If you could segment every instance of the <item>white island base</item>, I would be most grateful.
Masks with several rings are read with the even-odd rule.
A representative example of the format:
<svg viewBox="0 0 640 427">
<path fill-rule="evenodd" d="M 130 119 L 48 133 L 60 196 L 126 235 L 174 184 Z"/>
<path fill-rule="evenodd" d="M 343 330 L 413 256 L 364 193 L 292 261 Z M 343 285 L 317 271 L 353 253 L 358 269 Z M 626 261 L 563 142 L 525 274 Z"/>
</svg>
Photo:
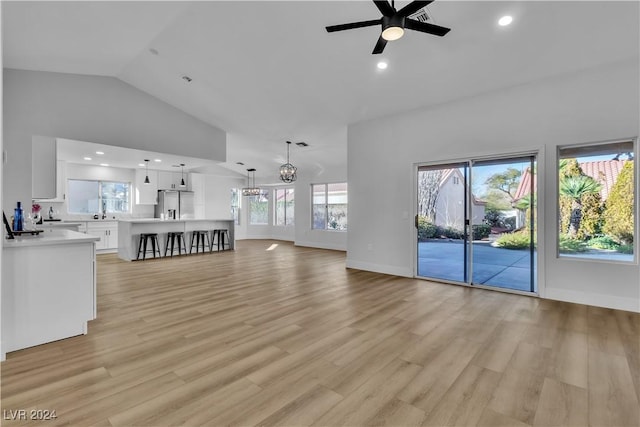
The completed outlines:
<svg viewBox="0 0 640 427">
<path fill-rule="evenodd" d="M 118 254 L 119 258 L 129 261 L 136 260 L 138 255 L 139 237 L 141 233 L 157 233 L 160 246 L 160 252 L 164 257 L 164 251 L 168 232 L 184 232 L 185 244 L 188 253 L 190 249 L 191 232 L 195 230 L 204 230 L 211 231 L 215 229 L 228 229 L 229 241 L 230 246 L 225 249 L 234 249 L 235 244 L 234 231 L 234 222 L 232 219 L 224 220 L 201 219 L 162 220 L 160 219 L 129 219 L 118 221 Z M 151 255 L 147 255 L 148 260 Z"/>
<path fill-rule="evenodd" d="M 25 236 L 3 241 L 2 292 L 2 339 L 0 353 L 0 360 L 5 360 L 5 353 L 78 335 L 86 334 L 88 321 L 96 318 L 95 242 L 98 238 L 69 230 L 55 230 L 35 236 Z"/>
</svg>

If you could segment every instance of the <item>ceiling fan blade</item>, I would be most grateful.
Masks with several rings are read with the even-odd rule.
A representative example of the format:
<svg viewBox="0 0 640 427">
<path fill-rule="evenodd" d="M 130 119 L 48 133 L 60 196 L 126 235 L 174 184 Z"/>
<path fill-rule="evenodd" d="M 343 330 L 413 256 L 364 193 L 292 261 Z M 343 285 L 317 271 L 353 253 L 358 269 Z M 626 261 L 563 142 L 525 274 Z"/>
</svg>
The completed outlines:
<svg viewBox="0 0 640 427">
<path fill-rule="evenodd" d="M 450 30 L 450 28 L 440 26 L 422 22 L 417 21 L 412 19 L 406 18 L 405 21 L 405 28 L 426 33 L 438 36 L 443 36 L 447 34 Z"/>
<path fill-rule="evenodd" d="M 372 20 L 356 22 L 344 24 L 329 26 L 326 27 L 327 32 L 331 32 L 347 30 L 352 29 L 372 26 L 381 24 L 381 18 L 376 20 Z"/>
<path fill-rule="evenodd" d="M 387 0 L 373 0 L 373 1 L 378 8 L 381 13 L 385 16 L 391 16 L 395 14 L 397 12 L 391 6 Z"/>
<path fill-rule="evenodd" d="M 372 54 L 379 54 L 383 52 L 385 47 L 386 47 L 387 42 L 388 41 L 381 36 L 380 36 L 372 52 Z"/>
<path fill-rule="evenodd" d="M 398 15 L 406 17 L 414 13 L 420 9 L 424 7 L 433 2 L 433 0 L 429 0 L 431 1 L 414 1 L 408 4 L 401 9 L 397 12 Z"/>
</svg>

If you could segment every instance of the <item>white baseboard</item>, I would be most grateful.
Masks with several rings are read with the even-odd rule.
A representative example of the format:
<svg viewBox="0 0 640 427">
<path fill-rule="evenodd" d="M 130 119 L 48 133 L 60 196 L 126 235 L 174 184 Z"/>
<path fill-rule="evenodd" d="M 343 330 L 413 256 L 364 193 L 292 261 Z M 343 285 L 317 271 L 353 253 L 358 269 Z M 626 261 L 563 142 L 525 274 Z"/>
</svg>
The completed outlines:
<svg viewBox="0 0 640 427">
<path fill-rule="evenodd" d="M 392 275 L 404 277 L 414 277 L 413 272 L 409 269 L 402 267 L 388 265 L 384 265 L 380 264 L 347 259 L 346 264 L 346 268 L 351 268 L 368 271 L 379 273 Z"/>
<path fill-rule="evenodd" d="M 312 242 L 300 241 L 294 241 L 295 246 L 307 247 L 325 249 L 342 251 L 346 251 L 346 247 L 342 245 L 329 243 Z"/>
<path fill-rule="evenodd" d="M 640 300 L 638 299 L 619 297 L 607 295 L 581 292 L 557 288 L 552 288 L 546 287 L 544 298 L 549 299 L 595 306 L 599 307 L 615 309 L 634 312 L 640 312 Z"/>
</svg>

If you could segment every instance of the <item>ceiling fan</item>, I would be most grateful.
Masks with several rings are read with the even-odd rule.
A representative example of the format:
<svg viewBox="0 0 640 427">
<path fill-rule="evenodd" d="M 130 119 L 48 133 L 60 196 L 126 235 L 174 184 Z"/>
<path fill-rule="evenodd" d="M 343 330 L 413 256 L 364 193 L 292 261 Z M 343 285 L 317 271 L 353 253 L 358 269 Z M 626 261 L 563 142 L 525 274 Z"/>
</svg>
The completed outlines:
<svg viewBox="0 0 640 427">
<path fill-rule="evenodd" d="M 404 29 L 409 29 L 426 33 L 442 37 L 451 30 L 448 28 L 428 23 L 409 18 L 410 15 L 416 12 L 434 1 L 414 1 L 408 4 L 399 10 L 395 10 L 394 0 L 391 0 L 391 4 L 386 0 L 372 0 L 383 15 L 380 19 L 363 21 L 337 25 L 327 26 L 326 28 L 327 32 L 333 32 L 378 25 L 382 26 L 382 32 L 373 50 L 372 54 L 378 54 L 382 53 L 388 41 L 396 40 L 402 37 L 404 33 Z"/>
</svg>

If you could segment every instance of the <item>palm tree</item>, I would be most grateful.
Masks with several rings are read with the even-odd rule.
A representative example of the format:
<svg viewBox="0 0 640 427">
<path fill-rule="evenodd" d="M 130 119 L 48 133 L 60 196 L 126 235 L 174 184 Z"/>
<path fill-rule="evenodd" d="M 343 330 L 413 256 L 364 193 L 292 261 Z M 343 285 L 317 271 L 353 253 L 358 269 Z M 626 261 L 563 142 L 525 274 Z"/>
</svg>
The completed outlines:
<svg viewBox="0 0 640 427">
<path fill-rule="evenodd" d="M 570 219 L 568 232 L 571 237 L 575 237 L 580 227 L 580 223 L 582 218 L 582 197 L 587 194 L 598 193 L 602 185 L 590 177 L 585 175 L 580 175 L 578 176 L 572 176 L 564 177 L 560 182 L 560 193 L 568 197 L 572 200 L 572 209 Z"/>
</svg>

